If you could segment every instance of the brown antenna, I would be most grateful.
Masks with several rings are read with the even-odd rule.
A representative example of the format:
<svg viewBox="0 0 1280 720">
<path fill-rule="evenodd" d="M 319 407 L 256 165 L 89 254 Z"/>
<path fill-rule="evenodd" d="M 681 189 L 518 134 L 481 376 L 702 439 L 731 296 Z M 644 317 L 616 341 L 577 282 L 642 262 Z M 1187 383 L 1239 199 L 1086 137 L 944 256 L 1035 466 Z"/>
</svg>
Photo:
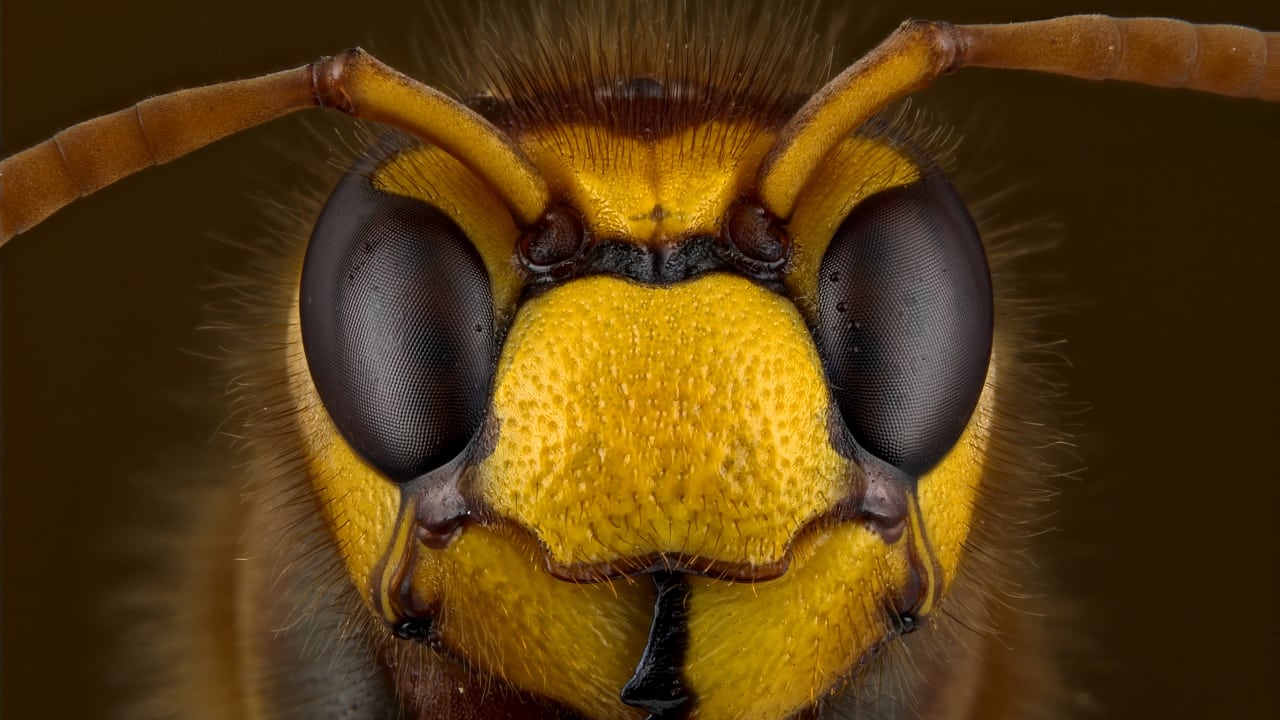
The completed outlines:
<svg viewBox="0 0 1280 720">
<path fill-rule="evenodd" d="M 1097 15 L 1000 25 L 955 25 L 922 21 L 907 21 L 885 41 L 822 88 L 791 118 L 762 166 L 758 183 L 760 200 L 776 217 L 789 218 L 797 199 L 815 169 L 837 144 L 892 102 L 929 85 L 937 76 L 967 67 L 1033 70 L 1089 79 L 1114 79 L 1164 87 L 1178 87 L 1238 97 L 1280 100 L 1280 34 L 1227 25 L 1199 25 L 1159 18 L 1118 19 Z"/>
<path fill-rule="evenodd" d="M 222 138 L 304 108 L 326 107 L 402 129 L 444 149 L 481 176 L 508 205 L 519 224 L 531 225 L 540 218 L 549 200 L 545 182 L 517 147 L 500 130 L 457 101 L 394 70 L 357 48 L 308 65 L 256 78 L 179 91 L 146 100 L 131 107 L 72 126 L 44 142 L 0 161 L 0 244 L 35 225 L 69 203 L 143 169 L 166 163 Z"/>
<path fill-rule="evenodd" d="M 214 141 L 303 108 L 327 107 L 396 127 L 443 148 L 482 177 L 507 204 L 518 224 L 533 225 L 550 202 L 546 183 L 516 145 L 497 128 L 455 100 L 392 69 L 362 51 L 352 50 L 299 68 L 260 77 L 170 93 L 66 129 L 49 140 L 0 162 L 0 245 L 75 200 L 142 169 L 173 160 Z M 813 96 L 788 123 L 758 175 L 761 202 L 778 217 L 787 218 L 814 169 L 842 139 L 891 102 L 930 84 L 937 76 L 967 66 L 1036 70 L 1091 79 L 1114 79 L 1271 100 L 1280 99 L 1280 34 L 1224 25 L 1195 25 L 1167 19 L 1119 20 L 1102 16 L 1074 16 L 1021 24 L 960 26 L 911 20 Z"/>
</svg>

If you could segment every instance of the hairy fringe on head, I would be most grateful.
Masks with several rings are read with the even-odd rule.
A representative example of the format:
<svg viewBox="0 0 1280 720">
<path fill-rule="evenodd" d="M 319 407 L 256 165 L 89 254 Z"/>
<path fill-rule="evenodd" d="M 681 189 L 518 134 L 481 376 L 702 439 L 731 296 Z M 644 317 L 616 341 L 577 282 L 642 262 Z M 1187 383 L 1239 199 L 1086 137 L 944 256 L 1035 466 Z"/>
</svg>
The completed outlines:
<svg viewBox="0 0 1280 720">
<path fill-rule="evenodd" d="M 560 4 L 511 2 L 471 6 L 458 42 L 446 43 L 444 61 L 452 76 L 451 89 L 483 108 L 495 108 L 501 126 L 510 131 L 566 123 L 593 124 L 627 134 L 659 134 L 713 119 L 735 119 L 746 115 L 770 125 L 784 122 L 829 73 L 831 46 L 812 31 L 812 2 L 781 7 L 720 1 L 654 0 L 650 2 L 590 3 L 583 1 Z"/>
<path fill-rule="evenodd" d="M 234 560 L 238 541 L 251 536 L 256 546 L 279 549 L 265 561 L 265 587 L 278 589 L 281 605 L 269 614 L 279 636 L 294 635 L 293 650 L 331 672 L 356 655 L 353 691 L 385 692 L 386 678 L 358 675 L 390 669 L 390 685 L 403 691 L 430 676 L 446 677 L 496 693 L 507 691 L 501 682 L 471 667 L 445 668 L 428 648 L 393 641 L 360 603 L 317 510 L 304 463 L 285 373 L 287 355 L 302 349 L 286 345 L 288 314 L 313 218 L 337 175 L 362 154 L 389 157 L 399 142 L 367 129 L 348 134 L 334 162 L 290 201 L 266 204 L 272 240 L 244 245 L 255 257 L 248 268 L 225 279 L 223 291 L 229 295 L 212 326 L 226 340 L 232 416 L 226 431 L 249 458 L 233 471 L 243 484 L 219 481 L 176 501 L 199 522 L 171 532 L 195 561 L 176 571 L 170 585 L 138 601 L 150 615 L 144 635 L 149 700 L 131 717 L 169 717 L 201 707 L 223 718 L 240 698 L 229 683 L 248 683 L 264 698 L 297 681 L 296 666 L 286 665 L 212 682 L 226 656 L 258 651 L 236 644 L 234 587 L 206 571 Z M 766 127 L 780 126 L 829 75 L 833 27 L 824 36 L 812 28 L 812 4 L 784 10 L 751 3 L 660 1 L 611 4 L 601 9 L 585 0 L 560 5 L 512 2 L 476 6 L 464 19 L 438 18 L 449 38 L 430 48 L 449 69 L 451 90 L 512 135 L 574 122 L 601 130 L 590 142 L 606 144 L 609 133 L 657 137 L 708 121 L 750 117 Z M 1036 610 L 1038 589 L 1023 584 L 1033 575 L 1025 548 L 1039 528 L 1066 437 L 1051 429 L 1062 400 L 1051 369 L 1061 364 L 1054 343 L 1036 334 L 1035 319 L 1051 309 L 1019 292 L 1016 259 L 1026 251 L 1025 233 L 985 233 L 997 295 L 998 411 L 992 422 L 991 469 L 983 479 L 973 529 L 951 593 L 925 631 L 893 643 L 873 661 L 854 669 L 841 695 L 821 701 L 832 717 L 865 717 L 872 702 L 886 713 L 931 702 L 921 678 L 930 667 L 962 665 L 1003 642 L 997 630 Z M 860 129 L 945 170 L 955 142 L 907 104 Z M 1036 662 L 1009 672 L 1052 686 L 1052 673 Z M 270 520 L 264 527 L 244 528 L 247 517 Z M 220 643 L 209 633 L 225 630 Z M 1035 716 L 1029 706 L 1018 717 Z"/>
</svg>

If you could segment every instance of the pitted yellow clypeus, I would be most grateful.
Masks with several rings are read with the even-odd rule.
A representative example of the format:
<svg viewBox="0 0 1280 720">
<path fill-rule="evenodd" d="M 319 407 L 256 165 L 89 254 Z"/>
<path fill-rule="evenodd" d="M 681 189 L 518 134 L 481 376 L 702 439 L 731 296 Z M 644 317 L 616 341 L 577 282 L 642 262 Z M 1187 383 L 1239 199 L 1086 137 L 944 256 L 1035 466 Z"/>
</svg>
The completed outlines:
<svg viewBox="0 0 1280 720">
<path fill-rule="evenodd" d="M 495 449 L 476 469 L 478 495 L 498 514 L 527 528 L 544 544 L 554 565 L 610 564 L 657 553 L 736 565 L 763 566 L 782 562 L 796 531 L 841 500 L 850 480 L 851 464 L 831 447 L 828 426 L 829 400 L 821 365 L 804 324 L 792 303 L 741 277 L 715 274 L 672 286 L 654 287 L 606 276 L 575 281 L 529 302 L 519 315 L 505 345 L 495 381 L 493 412 L 499 432 Z"/>
</svg>

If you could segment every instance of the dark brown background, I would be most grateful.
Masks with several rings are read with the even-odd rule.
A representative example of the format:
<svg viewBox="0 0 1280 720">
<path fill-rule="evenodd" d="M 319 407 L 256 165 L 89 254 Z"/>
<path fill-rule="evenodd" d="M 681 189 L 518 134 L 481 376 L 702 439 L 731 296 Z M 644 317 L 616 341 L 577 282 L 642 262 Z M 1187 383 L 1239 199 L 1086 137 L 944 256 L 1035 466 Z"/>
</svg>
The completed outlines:
<svg viewBox="0 0 1280 720">
<path fill-rule="evenodd" d="M 1046 546 L 1057 592 L 1077 606 L 1081 654 L 1072 683 L 1087 714 L 1108 717 L 1278 717 L 1277 469 L 1277 260 L 1280 255 L 1280 106 L 1012 73 L 971 71 L 944 81 L 925 95 L 926 104 L 968 133 L 959 158 L 983 188 L 1015 188 L 1002 207 L 1008 221 L 1052 217 L 1061 245 L 1039 259 L 1041 269 L 1059 274 L 1043 288 L 1073 309 L 1050 327 L 1066 336 L 1072 399 L 1079 403 L 1081 479 L 1064 480 Z M 192 410 L 217 391 L 210 363 L 194 356 L 214 343 L 199 331 L 215 268 L 235 270 L 243 258 L 215 237 L 254 238 L 262 233 L 253 197 L 292 187 L 305 124 L 292 118 L 229 141 L 84 200 L 3 250 L 3 714 L 7 717 L 104 717 L 113 699 L 99 649 L 121 641 L 99 599 L 114 592 L 120 518 L 129 517 L 127 480 L 171 461 L 177 448 L 214 444 L 218 417 Z M 7 155 L 67 125 L 159 92 L 292 66 L 359 42 L 398 65 L 408 65 L 414 19 L 426 22 L 419 2 L 382 3 L 379 9 L 328 0 L 214 3 L 33 1 L 3 3 L 3 153 Z M 840 48 L 846 62 L 909 15 L 986 23 L 1093 10 L 1280 27 L 1280 8 L 1273 0 L 1044 2 L 907 2 L 852 11 L 869 29 Z M 162 495 L 182 480 L 176 477 L 145 488 Z"/>
</svg>

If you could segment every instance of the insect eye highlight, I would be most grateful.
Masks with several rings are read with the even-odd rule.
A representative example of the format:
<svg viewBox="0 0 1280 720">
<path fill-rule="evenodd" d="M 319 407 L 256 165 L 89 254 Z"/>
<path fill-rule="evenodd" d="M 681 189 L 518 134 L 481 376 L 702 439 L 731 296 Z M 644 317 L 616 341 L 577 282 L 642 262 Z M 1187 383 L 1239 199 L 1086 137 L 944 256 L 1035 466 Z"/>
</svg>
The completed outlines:
<svg viewBox="0 0 1280 720">
<path fill-rule="evenodd" d="M 304 262 L 301 282 L 300 315 L 304 350 L 317 392 L 340 433 L 359 455 L 393 481 L 406 482 L 446 463 L 463 451 L 483 420 L 492 373 L 495 339 L 490 280 L 479 255 L 460 228 L 438 208 L 419 200 L 378 191 L 364 174 L 353 172 L 343 178 L 327 201 L 314 228 Z"/>
<path fill-rule="evenodd" d="M 980 235 L 961 198 L 944 175 L 933 173 L 912 184 L 880 192 L 858 205 L 839 226 L 820 264 L 815 336 L 842 418 L 859 446 L 916 478 L 934 466 L 959 439 L 975 407 L 984 384 L 991 352 L 993 323 L 993 303 L 990 277 Z"/>
</svg>

